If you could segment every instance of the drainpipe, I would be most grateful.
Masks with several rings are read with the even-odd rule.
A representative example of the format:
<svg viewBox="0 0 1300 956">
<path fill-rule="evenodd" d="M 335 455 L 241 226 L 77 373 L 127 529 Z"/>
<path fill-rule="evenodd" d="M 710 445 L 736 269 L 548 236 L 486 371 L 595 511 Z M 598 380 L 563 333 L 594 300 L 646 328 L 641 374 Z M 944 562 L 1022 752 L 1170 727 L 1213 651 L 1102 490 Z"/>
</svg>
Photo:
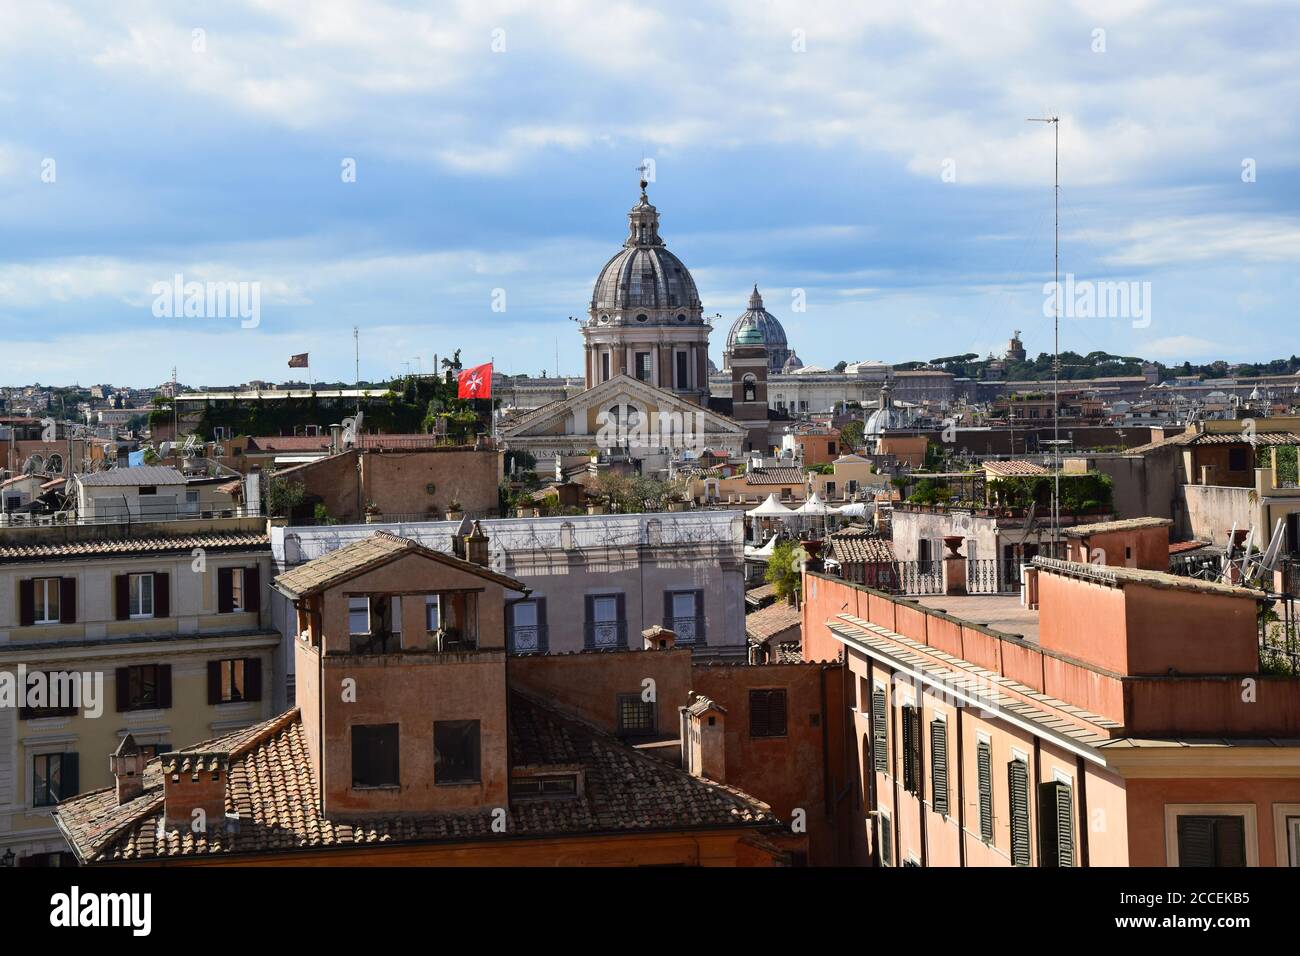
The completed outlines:
<svg viewBox="0 0 1300 956">
<path fill-rule="evenodd" d="M 957 771 L 958 791 L 957 795 L 959 838 L 958 846 L 959 850 L 959 866 L 963 868 L 967 866 L 966 857 L 966 830 L 965 826 L 964 771 L 963 723 L 962 719 L 963 709 L 960 705 L 954 708 L 956 723 Z"/>
<path fill-rule="evenodd" d="M 1082 756 L 1076 756 L 1076 778 L 1078 782 L 1079 806 L 1079 823 L 1078 827 L 1080 855 L 1080 866 L 1086 868 L 1090 866 L 1089 857 L 1089 827 L 1087 801 L 1086 766 Z"/>
<path fill-rule="evenodd" d="M 1038 866 L 1042 866 L 1041 851 L 1041 816 L 1038 797 L 1041 774 L 1041 738 L 1035 734 L 1033 744 L 1032 765 L 1032 785 L 1027 796 L 1028 807 L 1031 824 L 1031 866 L 1037 861 Z"/>
</svg>

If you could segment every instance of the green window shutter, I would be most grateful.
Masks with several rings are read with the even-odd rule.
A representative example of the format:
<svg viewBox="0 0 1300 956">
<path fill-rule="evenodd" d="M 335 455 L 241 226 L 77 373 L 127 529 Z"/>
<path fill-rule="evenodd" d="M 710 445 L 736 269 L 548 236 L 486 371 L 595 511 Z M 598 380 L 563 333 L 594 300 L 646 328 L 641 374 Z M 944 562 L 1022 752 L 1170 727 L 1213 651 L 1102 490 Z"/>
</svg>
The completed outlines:
<svg viewBox="0 0 1300 956">
<path fill-rule="evenodd" d="M 883 688 L 878 688 L 873 691 L 871 719 L 872 729 L 872 745 L 874 768 L 876 772 L 889 773 L 888 750 L 888 735 L 886 701 L 885 693 Z"/>
<path fill-rule="evenodd" d="M 903 707 L 902 712 L 902 742 L 901 755 L 903 786 L 906 792 L 915 793 L 915 781 L 913 775 L 913 767 L 912 754 L 915 743 L 913 738 L 912 707 Z"/>
<path fill-rule="evenodd" d="M 1058 781 L 1039 784 L 1040 854 L 1040 865 L 1047 867 L 1074 867 L 1074 829 L 1072 795 L 1072 785 Z"/>
<path fill-rule="evenodd" d="M 932 805 L 935 812 L 946 816 L 949 811 L 949 799 L 946 722 L 939 720 L 933 720 L 930 725 L 932 785 Z"/>
<path fill-rule="evenodd" d="M 977 747 L 977 765 L 979 812 L 981 839 L 988 844 L 993 840 L 992 793 L 991 772 L 991 751 L 989 743 L 981 741 Z"/>
<path fill-rule="evenodd" d="M 1014 759 L 1008 765 L 1009 795 L 1011 826 L 1011 857 L 1014 866 L 1029 866 L 1031 862 L 1029 801 L 1027 764 L 1022 760 Z"/>
</svg>

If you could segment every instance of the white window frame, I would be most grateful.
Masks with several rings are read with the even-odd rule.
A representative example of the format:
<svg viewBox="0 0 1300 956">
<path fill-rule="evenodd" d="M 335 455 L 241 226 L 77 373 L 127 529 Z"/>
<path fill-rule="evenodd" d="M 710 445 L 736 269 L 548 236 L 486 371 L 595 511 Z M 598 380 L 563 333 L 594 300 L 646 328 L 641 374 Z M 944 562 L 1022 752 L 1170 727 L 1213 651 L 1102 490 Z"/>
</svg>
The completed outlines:
<svg viewBox="0 0 1300 956">
<path fill-rule="evenodd" d="M 363 595 L 358 596 L 354 595 L 347 598 L 348 604 L 348 629 L 349 635 L 367 635 L 371 633 L 372 624 L 370 598 Z M 353 630 L 353 615 L 361 612 L 362 608 L 357 606 L 359 602 L 364 602 L 365 625 L 366 629 L 362 631 Z"/>
<path fill-rule="evenodd" d="M 1300 867 L 1300 829 L 1296 834 L 1293 844 L 1287 824 L 1287 817 L 1300 818 L 1300 803 L 1273 803 L 1273 812 L 1276 857 L 1275 866 Z"/>
<path fill-rule="evenodd" d="M 53 577 L 45 577 L 33 579 L 34 609 L 33 623 L 37 625 L 61 624 L 61 578 Z M 50 618 L 50 592 L 52 586 L 54 597 L 54 616 Z"/>
<path fill-rule="evenodd" d="M 128 602 L 129 618 L 133 620 L 150 619 L 154 618 L 156 605 L 154 587 L 154 575 L 150 573 L 129 574 L 128 594 Z M 148 611 L 145 610 L 145 604 L 146 590 L 148 599 Z M 145 580 L 149 584 L 146 589 Z"/>
<path fill-rule="evenodd" d="M 435 633 L 442 627 L 442 614 L 439 594 L 426 594 L 424 603 L 425 626 L 427 633 Z"/>
<path fill-rule="evenodd" d="M 1230 803 L 1208 804 L 1165 804 L 1165 817 L 1166 862 L 1169 867 L 1179 867 L 1178 852 L 1177 823 L 1179 816 L 1244 816 L 1244 836 L 1247 867 L 1258 867 L 1258 845 L 1257 812 L 1255 804 Z"/>
</svg>

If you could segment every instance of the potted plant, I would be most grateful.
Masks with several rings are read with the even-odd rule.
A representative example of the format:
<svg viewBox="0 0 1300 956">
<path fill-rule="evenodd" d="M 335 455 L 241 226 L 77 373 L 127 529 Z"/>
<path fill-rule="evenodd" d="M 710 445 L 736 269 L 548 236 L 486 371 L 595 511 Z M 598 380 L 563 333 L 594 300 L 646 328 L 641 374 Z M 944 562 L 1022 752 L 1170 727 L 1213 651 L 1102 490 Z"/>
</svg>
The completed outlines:
<svg viewBox="0 0 1300 956">
<path fill-rule="evenodd" d="M 383 512 L 374 501 L 367 501 L 365 507 L 365 519 L 366 523 L 379 523 L 382 519 Z"/>
<path fill-rule="evenodd" d="M 456 500 L 452 500 L 448 506 L 446 514 L 447 519 L 459 521 L 464 517 L 464 513 L 461 503 Z"/>
</svg>

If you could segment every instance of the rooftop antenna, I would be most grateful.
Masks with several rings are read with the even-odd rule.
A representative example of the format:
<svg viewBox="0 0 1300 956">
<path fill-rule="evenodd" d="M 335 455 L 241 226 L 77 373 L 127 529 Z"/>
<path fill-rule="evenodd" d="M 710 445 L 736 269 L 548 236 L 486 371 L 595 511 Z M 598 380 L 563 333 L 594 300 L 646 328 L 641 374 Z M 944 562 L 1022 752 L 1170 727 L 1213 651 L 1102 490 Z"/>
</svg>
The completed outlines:
<svg viewBox="0 0 1300 956">
<path fill-rule="evenodd" d="M 1043 117 L 1026 119 L 1031 122 L 1042 122 L 1051 125 L 1054 133 L 1054 285 L 1055 297 L 1053 383 L 1053 450 L 1054 482 L 1052 504 L 1052 536 L 1054 557 L 1059 548 L 1060 467 L 1059 454 L 1059 374 L 1060 366 L 1059 343 L 1059 331 L 1061 312 L 1061 290 L 1059 274 L 1059 197 L 1060 191 L 1059 168 L 1059 115 L 1053 114 Z"/>
</svg>

